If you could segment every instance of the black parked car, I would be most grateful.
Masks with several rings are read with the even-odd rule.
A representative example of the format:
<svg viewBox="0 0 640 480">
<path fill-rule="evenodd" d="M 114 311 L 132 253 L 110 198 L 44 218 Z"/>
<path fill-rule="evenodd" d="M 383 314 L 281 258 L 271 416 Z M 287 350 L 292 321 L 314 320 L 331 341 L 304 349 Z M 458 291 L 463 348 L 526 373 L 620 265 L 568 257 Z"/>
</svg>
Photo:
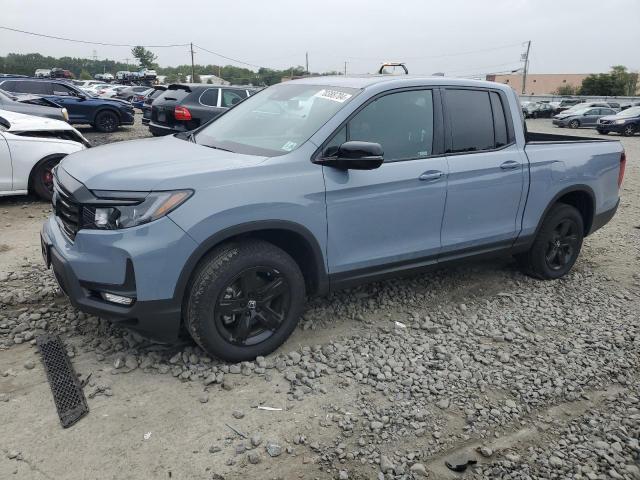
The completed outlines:
<svg viewBox="0 0 640 480">
<path fill-rule="evenodd" d="M 142 118 L 142 125 L 148 125 L 150 121 L 151 117 L 151 113 L 152 105 L 153 101 L 159 97 L 165 90 L 166 92 L 167 87 L 162 85 L 158 85 L 153 87 L 153 92 L 147 95 L 143 103 L 142 108 L 143 115 Z"/>
<path fill-rule="evenodd" d="M 6 78 L 0 78 L 0 89 L 13 93 L 27 93 L 37 95 L 67 109 L 69 116 L 68 122 L 72 124 L 90 124 L 100 132 L 112 132 L 122 125 L 132 125 L 134 121 L 134 110 L 132 105 L 128 102 L 116 99 L 109 99 L 101 98 L 88 94 L 69 82 L 63 80 L 24 78 Z"/>
<path fill-rule="evenodd" d="M 155 136 L 164 135 L 192 130 L 214 118 L 243 100 L 256 91 L 247 87 L 217 86 L 205 84 L 170 84 L 166 91 L 153 101 L 151 108 L 151 118 L 149 124 L 149 130 Z"/>
<path fill-rule="evenodd" d="M 635 106 L 619 112 L 615 115 L 607 116 L 600 118 L 596 126 L 598 133 L 603 134 L 607 134 L 611 132 L 615 132 L 627 136 L 631 136 L 636 133 L 640 133 L 640 106 Z"/>
</svg>

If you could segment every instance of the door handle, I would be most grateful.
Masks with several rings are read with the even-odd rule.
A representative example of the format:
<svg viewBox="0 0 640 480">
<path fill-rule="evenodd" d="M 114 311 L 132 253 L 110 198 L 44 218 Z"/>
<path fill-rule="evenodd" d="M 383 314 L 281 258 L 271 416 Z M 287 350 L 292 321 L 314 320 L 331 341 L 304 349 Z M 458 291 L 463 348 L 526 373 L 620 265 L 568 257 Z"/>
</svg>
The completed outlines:
<svg viewBox="0 0 640 480">
<path fill-rule="evenodd" d="M 441 171 L 428 171 L 426 172 L 425 172 L 419 176 L 419 180 L 424 181 L 434 181 L 439 179 L 445 174 Z"/>
<path fill-rule="evenodd" d="M 510 170 L 515 169 L 520 167 L 520 163 L 517 162 L 512 160 L 508 160 L 510 161 L 506 161 L 499 166 L 503 170 Z"/>
</svg>

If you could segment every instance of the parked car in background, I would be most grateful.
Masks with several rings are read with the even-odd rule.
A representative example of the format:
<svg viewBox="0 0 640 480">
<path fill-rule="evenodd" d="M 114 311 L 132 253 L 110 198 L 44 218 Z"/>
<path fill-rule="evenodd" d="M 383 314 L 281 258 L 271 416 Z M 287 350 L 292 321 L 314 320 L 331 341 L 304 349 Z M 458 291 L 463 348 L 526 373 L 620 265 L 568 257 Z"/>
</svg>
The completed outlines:
<svg viewBox="0 0 640 480">
<path fill-rule="evenodd" d="M 69 122 L 73 124 L 90 124 L 100 132 L 112 132 L 122 125 L 132 125 L 134 121 L 134 108 L 129 102 L 113 99 L 106 99 L 92 96 L 66 81 L 50 79 L 1 78 L 0 83 L 0 89 L 15 93 L 28 93 L 41 96 L 67 109 L 69 116 Z"/>
<path fill-rule="evenodd" d="M 564 110 L 560 113 L 567 113 L 579 110 L 582 110 L 586 108 L 596 107 L 611 108 L 611 107 L 607 102 L 599 101 L 592 101 L 590 102 L 582 102 L 574 105 L 569 108 Z"/>
<path fill-rule="evenodd" d="M 122 89 L 116 94 L 115 98 L 119 98 L 124 100 L 131 101 L 135 96 L 147 91 L 151 88 L 148 86 L 129 86 Z"/>
<path fill-rule="evenodd" d="M 66 108 L 62 107 L 47 99 L 34 95 L 26 94 L 16 95 L 0 90 L 0 110 L 10 111 L 13 112 L 64 121 L 68 121 L 69 117 Z"/>
<path fill-rule="evenodd" d="M 153 88 L 146 88 L 148 89 L 140 93 L 134 95 L 132 99 L 130 101 L 135 108 L 142 109 L 143 106 L 146 99 L 149 95 L 155 91 Z"/>
<path fill-rule="evenodd" d="M 73 80 L 72 83 L 83 90 L 86 90 L 98 85 L 104 84 L 105 83 L 100 81 L 94 80 Z"/>
<path fill-rule="evenodd" d="M 620 112 L 622 108 L 621 109 L 621 104 L 617 102 L 613 102 L 607 101 L 606 103 L 613 109 L 617 112 Z"/>
<path fill-rule="evenodd" d="M 161 95 L 168 87 L 161 85 L 157 85 L 153 87 L 153 91 L 149 94 L 146 97 L 141 108 L 143 113 L 142 118 L 142 124 L 147 126 L 150 121 L 152 105 L 153 101 Z"/>
<path fill-rule="evenodd" d="M 34 193 L 43 199 L 50 200 L 53 192 L 53 182 L 52 169 L 68 154 L 76 152 L 90 146 L 89 142 L 74 128 L 66 122 L 8 111 L 0 109 L 0 196 Z"/>
<path fill-rule="evenodd" d="M 581 99 L 562 99 L 559 103 L 553 102 L 555 110 L 556 114 L 572 107 L 579 103 L 583 103 Z"/>
<path fill-rule="evenodd" d="M 594 127 L 600 118 L 605 116 L 617 114 L 611 107 L 588 107 L 575 110 L 568 110 L 554 116 L 552 123 L 559 127 L 579 128 L 582 127 Z"/>
<path fill-rule="evenodd" d="M 44 258 L 75 307 L 165 341 L 176 340 L 183 326 L 206 353 L 235 363 L 268 354 L 281 345 L 296 328 L 306 297 L 389 276 L 491 255 L 516 256 L 524 272 L 538 279 L 557 279 L 569 274 L 579 255 L 584 237 L 604 226 L 617 212 L 626 159 L 620 141 L 525 132 L 517 96 L 509 85 L 471 80 L 398 76 L 340 77 L 312 77 L 276 84 L 253 96 L 196 131 L 158 138 L 122 142 L 72 155 L 57 166 L 54 210 L 41 229 Z M 165 95 L 191 94 L 193 89 L 166 90 Z"/>
<path fill-rule="evenodd" d="M 615 115 L 601 117 L 598 121 L 596 127 L 599 134 L 607 134 L 613 132 L 627 136 L 631 136 L 637 133 L 640 133 L 640 105 L 623 110 Z"/>
<path fill-rule="evenodd" d="M 553 115 L 554 109 L 550 104 L 541 102 L 523 102 L 523 113 L 526 118 L 549 118 Z"/>
<path fill-rule="evenodd" d="M 49 69 L 36 69 L 34 73 L 35 77 L 40 78 L 46 78 L 50 77 L 51 73 L 51 70 Z"/>
<path fill-rule="evenodd" d="M 155 136 L 164 135 L 192 130 L 204 124 L 242 101 L 253 93 L 253 89 L 232 86 L 222 87 L 196 83 L 170 84 L 166 91 L 153 101 L 151 108 L 151 118 L 149 124 L 149 130 Z"/>
<path fill-rule="evenodd" d="M 60 68 L 53 68 L 50 72 L 50 78 L 69 79 L 74 79 L 75 77 L 73 73 L 71 71 Z"/>
</svg>

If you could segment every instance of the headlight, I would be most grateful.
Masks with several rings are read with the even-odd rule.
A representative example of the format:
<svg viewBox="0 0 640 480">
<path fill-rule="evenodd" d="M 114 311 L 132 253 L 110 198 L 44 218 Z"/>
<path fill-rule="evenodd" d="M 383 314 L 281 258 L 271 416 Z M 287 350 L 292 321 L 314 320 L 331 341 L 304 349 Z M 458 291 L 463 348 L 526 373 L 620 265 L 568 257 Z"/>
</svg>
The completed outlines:
<svg viewBox="0 0 640 480">
<path fill-rule="evenodd" d="M 621 120 L 617 120 L 613 123 L 620 125 L 620 124 L 624 124 L 625 122 L 625 120 L 619 119 Z"/>
<path fill-rule="evenodd" d="M 68 122 L 69 121 L 69 117 L 68 112 L 66 108 L 62 108 L 61 110 L 64 120 Z"/>
<path fill-rule="evenodd" d="M 131 205 L 111 206 L 85 206 L 83 212 L 83 228 L 110 230 L 128 228 L 151 222 L 165 216 L 183 203 L 193 194 L 192 190 L 152 192 L 141 202 Z"/>
</svg>

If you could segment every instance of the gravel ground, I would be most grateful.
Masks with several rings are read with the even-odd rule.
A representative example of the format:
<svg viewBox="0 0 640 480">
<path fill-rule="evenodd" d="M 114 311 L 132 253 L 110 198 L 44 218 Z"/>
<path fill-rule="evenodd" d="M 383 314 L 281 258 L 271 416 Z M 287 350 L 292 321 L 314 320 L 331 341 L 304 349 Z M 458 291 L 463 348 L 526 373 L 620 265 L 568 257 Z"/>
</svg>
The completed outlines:
<svg viewBox="0 0 640 480">
<path fill-rule="evenodd" d="M 41 265 L 37 233 L 49 207 L 30 199 L 0 199 L 3 229 L 0 233 L 0 421 L 4 429 L 0 439 L 0 478 L 254 478 L 409 479 L 413 478 L 602 479 L 609 478 L 640 479 L 640 325 L 638 317 L 640 310 L 640 137 L 622 139 L 629 158 L 620 209 L 611 224 L 587 239 L 573 273 L 561 280 L 543 283 L 521 275 L 511 261 L 475 264 L 414 277 L 373 284 L 311 300 L 297 331 L 281 349 L 268 357 L 232 366 L 208 357 L 192 343 L 168 346 L 149 343 L 100 319 L 75 312 L 59 292 L 52 277 Z M 77 372 L 88 381 L 85 389 L 91 412 L 69 430 L 61 430 L 33 339 L 45 331 L 61 333 Z M 94 144 L 149 136 L 138 124 L 110 136 L 84 131 Z M 534 131 L 555 131 L 548 120 L 532 120 L 528 127 Z M 445 463 L 467 469 L 464 473 L 454 473 Z M 594 136 L 594 131 L 580 130 L 579 135 Z"/>
</svg>

